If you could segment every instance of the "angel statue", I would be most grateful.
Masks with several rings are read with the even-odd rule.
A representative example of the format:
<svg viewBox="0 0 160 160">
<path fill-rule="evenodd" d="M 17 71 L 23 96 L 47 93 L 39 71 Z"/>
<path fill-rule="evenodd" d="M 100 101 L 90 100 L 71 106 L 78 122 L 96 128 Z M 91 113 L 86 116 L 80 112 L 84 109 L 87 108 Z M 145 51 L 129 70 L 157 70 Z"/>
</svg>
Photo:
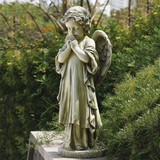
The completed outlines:
<svg viewBox="0 0 160 160">
<path fill-rule="evenodd" d="M 110 39 L 109 41 L 108 37 L 105 32 L 99 30 L 95 31 L 92 38 L 90 38 L 87 36 L 90 29 L 90 21 L 91 17 L 89 12 L 84 8 L 79 6 L 75 6 L 68 9 L 63 17 L 62 21 L 68 29 L 68 33 L 66 37 L 64 46 L 60 49 L 55 59 L 56 65 L 56 70 L 58 74 L 61 74 L 61 78 L 58 97 L 59 105 L 60 108 L 59 113 L 59 123 L 65 126 L 65 135 L 63 147 L 67 150 L 86 150 L 94 147 L 95 135 L 96 129 L 100 128 L 102 124 L 98 107 L 96 96 L 94 83 L 98 83 L 103 80 L 106 74 L 111 63 L 111 57 L 112 53 Z"/>
</svg>

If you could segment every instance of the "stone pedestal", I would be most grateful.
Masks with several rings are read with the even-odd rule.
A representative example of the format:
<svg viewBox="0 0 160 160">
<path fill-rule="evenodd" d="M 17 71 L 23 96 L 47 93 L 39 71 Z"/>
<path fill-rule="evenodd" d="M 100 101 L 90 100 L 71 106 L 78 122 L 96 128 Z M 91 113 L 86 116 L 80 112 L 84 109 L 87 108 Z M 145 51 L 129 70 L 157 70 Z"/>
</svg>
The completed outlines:
<svg viewBox="0 0 160 160">
<path fill-rule="evenodd" d="M 69 151 L 62 147 L 61 146 L 58 150 L 58 154 L 62 156 L 63 157 L 78 158 L 84 159 L 89 158 L 87 159 L 95 158 L 97 159 L 98 157 L 98 159 L 102 157 L 102 155 L 103 157 L 106 150 L 104 149 L 93 149 L 89 150 L 75 151 Z"/>
<path fill-rule="evenodd" d="M 92 154 L 93 156 L 96 154 L 100 156 L 97 158 L 89 158 L 91 155 L 91 153 L 87 150 L 88 151 L 69 151 L 69 152 L 62 148 L 63 138 L 63 134 L 58 134 L 54 132 L 50 132 L 43 131 L 45 132 L 39 131 L 31 131 L 30 135 L 30 139 L 29 148 L 27 156 L 27 160 L 106 160 L 106 157 L 100 157 L 102 153 L 97 150 L 92 150 L 91 152 L 95 152 Z M 78 158 L 75 158 L 74 154 L 75 156 L 79 155 Z M 69 159 L 68 154 L 72 154 L 71 155 Z M 88 155 L 89 157 L 84 156 L 84 154 Z M 62 154 L 64 156 L 61 156 Z M 58 152 L 59 149 L 59 154 Z M 66 156 L 67 153 L 67 158 Z M 59 155 L 60 153 L 61 155 Z M 83 156 L 80 156 L 81 155 Z"/>
</svg>

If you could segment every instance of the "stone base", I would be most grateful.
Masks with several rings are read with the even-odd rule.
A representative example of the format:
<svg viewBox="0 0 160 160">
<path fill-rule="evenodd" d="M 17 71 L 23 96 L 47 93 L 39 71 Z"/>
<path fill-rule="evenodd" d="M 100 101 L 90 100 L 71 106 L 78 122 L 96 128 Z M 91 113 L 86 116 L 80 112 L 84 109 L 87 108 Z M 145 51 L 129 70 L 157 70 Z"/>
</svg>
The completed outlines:
<svg viewBox="0 0 160 160">
<path fill-rule="evenodd" d="M 27 160 L 106 160 L 106 157 L 100 157 L 102 155 L 101 150 L 99 153 L 99 150 L 95 150 L 95 153 L 93 153 L 94 149 L 91 154 L 88 150 L 86 151 L 72 151 L 71 150 L 70 155 L 72 155 L 72 157 L 70 156 L 71 157 L 62 156 L 63 153 L 65 155 L 67 154 L 65 150 L 61 149 L 63 142 L 64 135 L 61 133 L 58 134 L 54 132 L 38 131 L 32 131 L 30 134 L 30 144 L 34 144 L 34 148 L 29 148 L 27 158 Z M 74 157 L 73 156 L 73 152 L 74 152 L 75 155 L 79 155 L 80 156 Z M 95 157 L 94 155 L 100 156 L 97 158 L 92 158 Z M 86 155 L 84 158 L 83 154 Z M 61 156 L 60 153 L 61 153 L 62 153 Z M 92 153 L 93 155 L 91 156 Z M 58 152 L 59 149 L 59 153 Z M 88 158 L 87 156 L 88 154 Z"/>
<path fill-rule="evenodd" d="M 64 157 L 77 158 L 83 158 L 81 159 L 88 158 L 98 158 L 104 156 L 104 155 L 106 151 L 106 149 L 93 149 L 89 150 L 75 151 L 69 151 L 62 147 L 61 146 L 58 150 L 58 154 Z"/>
</svg>

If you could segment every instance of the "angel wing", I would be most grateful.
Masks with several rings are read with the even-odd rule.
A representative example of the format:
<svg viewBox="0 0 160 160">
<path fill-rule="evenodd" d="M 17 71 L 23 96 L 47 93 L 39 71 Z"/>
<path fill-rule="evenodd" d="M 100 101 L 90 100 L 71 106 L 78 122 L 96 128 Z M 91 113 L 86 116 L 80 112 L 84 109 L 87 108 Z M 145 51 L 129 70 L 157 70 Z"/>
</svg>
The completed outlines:
<svg viewBox="0 0 160 160">
<path fill-rule="evenodd" d="M 93 35 L 92 37 L 94 40 L 96 44 L 96 49 L 98 53 L 99 57 L 99 63 L 98 61 L 99 69 L 96 74 L 94 78 L 95 84 L 98 85 L 103 81 L 106 76 L 107 72 L 108 71 L 111 64 L 112 52 L 112 46 L 110 41 L 106 33 L 101 30 L 96 30 Z"/>
</svg>

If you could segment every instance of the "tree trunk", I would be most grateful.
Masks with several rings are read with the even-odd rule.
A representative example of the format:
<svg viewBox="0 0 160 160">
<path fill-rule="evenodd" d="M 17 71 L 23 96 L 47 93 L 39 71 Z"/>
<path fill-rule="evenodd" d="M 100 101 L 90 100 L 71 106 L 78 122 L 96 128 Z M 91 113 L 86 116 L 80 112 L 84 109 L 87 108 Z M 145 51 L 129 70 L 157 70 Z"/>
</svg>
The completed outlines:
<svg viewBox="0 0 160 160">
<path fill-rule="evenodd" d="M 84 5 L 83 0 L 80 0 L 80 7 L 81 5 L 83 8 L 83 3 Z"/>
<path fill-rule="evenodd" d="M 128 13 L 128 25 L 130 28 L 131 24 L 131 0 L 129 0 Z"/>
<path fill-rule="evenodd" d="M 63 0 L 63 14 L 71 7 L 73 6 L 73 0 Z"/>
<path fill-rule="evenodd" d="M 91 9 L 90 2 L 91 1 L 87 0 L 87 4 L 89 12 L 91 13 Z"/>
<path fill-rule="evenodd" d="M 151 0 L 147 0 L 147 15 L 149 15 L 152 10 L 153 5 Z"/>
</svg>

